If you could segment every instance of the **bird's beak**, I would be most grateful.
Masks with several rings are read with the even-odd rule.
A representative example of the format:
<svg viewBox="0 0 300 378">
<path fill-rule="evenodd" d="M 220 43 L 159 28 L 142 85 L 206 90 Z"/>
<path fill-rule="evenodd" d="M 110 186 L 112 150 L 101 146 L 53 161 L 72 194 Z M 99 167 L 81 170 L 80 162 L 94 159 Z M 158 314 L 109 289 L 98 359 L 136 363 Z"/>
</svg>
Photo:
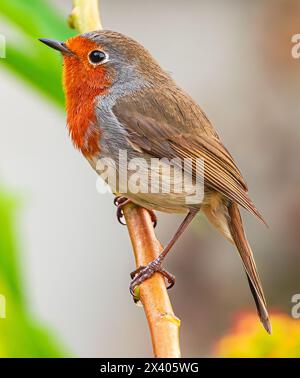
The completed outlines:
<svg viewBox="0 0 300 378">
<path fill-rule="evenodd" d="M 54 40 L 47 39 L 41 38 L 43 39 L 39 39 L 39 41 L 54 49 L 59 51 L 64 55 L 75 56 L 75 54 L 69 49 L 68 48 L 64 42 L 62 42 Z"/>
</svg>

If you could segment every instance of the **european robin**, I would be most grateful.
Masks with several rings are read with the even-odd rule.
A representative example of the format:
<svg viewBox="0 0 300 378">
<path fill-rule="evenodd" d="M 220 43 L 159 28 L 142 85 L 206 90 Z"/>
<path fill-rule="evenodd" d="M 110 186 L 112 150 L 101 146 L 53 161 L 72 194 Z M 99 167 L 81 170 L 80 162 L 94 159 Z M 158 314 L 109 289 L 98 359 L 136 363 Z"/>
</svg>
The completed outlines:
<svg viewBox="0 0 300 378">
<path fill-rule="evenodd" d="M 267 332 L 272 333 L 265 299 L 252 251 L 246 238 L 238 206 L 241 206 L 263 221 L 262 217 L 248 196 L 248 188 L 232 157 L 221 141 L 216 131 L 204 113 L 188 94 L 178 87 L 171 77 L 160 66 L 144 47 L 129 37 L 113 31 L 95 31 L 68 39 L 65 43 L 41 38 L 43 43 L 61 52 L 63 57 L 63 81 L 66 98 L 67 124 L 74 146 L 79 149 L 95 171 L 99 173 L 98 162 L 104 158 L 114 162 L 118 161 L 121 151 L 126 151 L 127 162 L 138 158 L 147 163 L 144 167 L 144 179 L 151 177 L 146 186 L 149 190 L 137 191 L 127 187 L 125 192 L 120 190 L 120 185 L 112 185 L 112 191 L 117 195 L 116 202 L 119 208 L 118 217 L 122 215 L 122 207 L 128 200 L 151 211 L 156 210 L 172 213 L 184 213 L 186 216 L 175 234 L 158 258 L 145 267 L 141 267 L 134 272 L 130 288 L 132 294 L 135 287 L 157 272 L 163 273 L 172 287 L 175 278 L 162 268 L 161 264 L 168 252 L 193 219 L 200 211 L 204 212 L 208 219 L 222 234 L 236 246 L 241 258 L 256 305 L 259 316 Z M 200 202 L 190 203 L 187 199 L 190 189 L 185 187 L 182 191 L 174 190 L 174 184 L 169 191 L 156 189 L 182 177 L 183 159 L 188 159 L 191 163 L 188 170 L 192 177 L 192 183 L 196 185 L 204 184 L 203 197 Z M 152 167 L 151 163 L 154 158 L 165 159 L 164 165 L 172 165 L 172 173 Z M 127 166 L 120 164 L 115 165 L 117 177 L 123 176 L 126 169 L 125 181 L 129 181 L 132 173 Z M 202 176 L 196 175 L 196 162 L 199 158 L 204 162 Z"/>
</svg>

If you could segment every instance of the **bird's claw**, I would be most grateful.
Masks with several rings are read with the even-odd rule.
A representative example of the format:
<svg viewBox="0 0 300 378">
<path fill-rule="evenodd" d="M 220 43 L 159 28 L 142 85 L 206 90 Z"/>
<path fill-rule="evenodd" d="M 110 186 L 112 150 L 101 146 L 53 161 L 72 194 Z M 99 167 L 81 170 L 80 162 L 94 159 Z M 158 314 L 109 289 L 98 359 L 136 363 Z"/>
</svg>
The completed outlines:
<svg viewBox="0 0 300 378">
<path fill-rule="evenodd" d="M 171 274 L 162 267 L 160 261 L 154 260 L 154 261 L 150 263 L 146 266 L 141 266 L 130 274 L 132 279 L 132 281 L 130 285 L 130 291 L 131 295 L 135 298 L 135 288 L 151 277 L 156 272 L 160 273 L 165 277 L 168 282 L 167 289 L 169 289 L 174 286 L 175 282 L 175 276 Z"/>
<path fill-rule="evenodd" d="M 123 196 L 116 196 L 114 200 L 114 204 L 117 208 L 117 218 L 120 224 L 125 225 L 127 224 L 123 222 L 122 219 L 124 217 L 123 208 L 125 205 L 131 202 L 130 200 Z"/>
<path fill-rule="evenodd" d="M 127 204 L 131 202 L 131 200 L 126 198 L 125 196 L 116 196 L 114 200 L 114 204 L 117 208 L 117 218 L 120 224 L 125 225 L 127 224 L 122 221 L 122 220 L 124 216 L 123 209 L 123 207 Z M 153 210 L 146 209 L 149 212 L 154 229 L 155 228 L 157 224 L 157 218 Z"/>
<path fill-rule="evenodd" d="M 157 224 L 157 217 L 153 210 L 151 210 L 147 209 L 148 213 L 150 214 L 151 220 L 153 224 L 153 228 L 156 228 Z"/>
</svg>

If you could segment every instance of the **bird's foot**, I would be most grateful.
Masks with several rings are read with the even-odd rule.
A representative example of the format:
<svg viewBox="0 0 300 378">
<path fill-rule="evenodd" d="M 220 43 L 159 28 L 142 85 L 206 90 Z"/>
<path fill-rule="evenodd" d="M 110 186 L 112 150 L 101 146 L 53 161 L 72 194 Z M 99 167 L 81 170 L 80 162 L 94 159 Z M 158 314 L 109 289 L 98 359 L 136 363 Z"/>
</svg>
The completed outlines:
<svg viewBox="0 0 300 378">
<path fill-rule="evenodd" d="M 132 201 L 124 196 L 118 196 L 114 199 L 114 203 L 116 207 L 117 205 L 117 218 L 120 224 L 125 225 L 127 224 L 122 221 L 122 220 L 124 216 L 123 209 L 124 206 Z M 154 229 L 155 228 L 157 224 L 157 218 L 153 210 L 146 209 L 149 212 Z"/>
<path fill-rule="evenodd" d="M 131 281 L 130 288 L 130 292 L 135 299 L 135 288 L 151 277 L 152 277 L 153 274 L 157 272 L 162 274 L 166 279 L 168 282 L 167 290 L 174 286 L 175 282 L 175 276 L 166 271 L 161 265 L 162 264 L 161 259 L 157 258 L 157 259 L 153 261 L 146 266 L 141 266 L 137 269 L 131 273 L 132 283 Z"/>
<path fill-rule="evenodd" d="M 117 213 L 116 211 L 117 218 L 120 224 L 125 225 L 127 224 L 122 221 L 122 220 L 124 216 L 123 209 L 123 207 L 127 204 L 131 202 L 132 201 L 123 196 L 118 196 L 114 199 L 114 203 L 117 208 Z"/>
<path fill-rule="evenodd" d="M 147 209 L 148 212 L 150 216 L 153 226 L 153 228 L 156 228 L 157 224 L 157 217 L 153 210 L 151 210 Z"/>
</svg>

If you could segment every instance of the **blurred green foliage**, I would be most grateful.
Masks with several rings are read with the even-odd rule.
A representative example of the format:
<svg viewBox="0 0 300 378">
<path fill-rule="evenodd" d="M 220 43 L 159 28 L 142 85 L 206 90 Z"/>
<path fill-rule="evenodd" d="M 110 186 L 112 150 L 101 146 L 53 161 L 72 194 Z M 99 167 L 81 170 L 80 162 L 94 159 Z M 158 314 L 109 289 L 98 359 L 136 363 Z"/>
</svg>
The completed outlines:
<svg viewBox="0 0 300 378">
<path fill-rule="evenodd" d="M 16 207 L 16 201 L 9 195 L 1 190 L 0 195 L 0 293 L 1 297 L 0 306 L 0 357 L 64 357 L 66 354 L 45 328 L 41 327 L 31 315 L 28 308 L 21 276 L 20 271 L 20 259 L 16 242 L 17 238 L 14 228 L 14 223 Z M 1 317 L 6 314 L 5 318 Z"/>
<path fill-rule="evenodd" d="M 61 82 L 61 59 L 60 54 L 56 54 L 38 41 L 39 38 L 48 38 L 52 39 L 65 40 L 75 34 L 68 26 L 65 18 L 61 16 L 57 10 L 52 7 L 45 0 L 0 0 L 0 16 L 20 34 L 17 40 L 8 39 L 6 53 L 7 59 L 1 59 L 1 65 L 11 70 L 20 77 L 32 85 L 38 90 L 50 98 L 57 106 L 63 106 L 64 99 Z"/>
<path fill-rule="evenodd" d="M 10 70 L 53 101 L 57 106 L 62 107 L 64 103 L 64 99 L 61 82 L 61 57 L 40 43 L 37 39 L 43 37 L 64 40 L 75 34 L 68 27 L 65 17 L 43 0 L 0 0 L 0 19 L 4 19 L 14 32 L 15 38 L 7 38 L 6 59 L 0 59 L 2 67 Z M 0 192 L 0 292 L 2 305 L 5 298 L 6 318 L 0 318 L 0 357 L 65 357 L 66 353 L 48 331 L 39 325 L 32 316 L 28 308 L 21 275 L 20 262 L 16 240 L 18 240 L 13 226 L 16 206 L 16 201 L 4 192 Z"/>
</svg>

